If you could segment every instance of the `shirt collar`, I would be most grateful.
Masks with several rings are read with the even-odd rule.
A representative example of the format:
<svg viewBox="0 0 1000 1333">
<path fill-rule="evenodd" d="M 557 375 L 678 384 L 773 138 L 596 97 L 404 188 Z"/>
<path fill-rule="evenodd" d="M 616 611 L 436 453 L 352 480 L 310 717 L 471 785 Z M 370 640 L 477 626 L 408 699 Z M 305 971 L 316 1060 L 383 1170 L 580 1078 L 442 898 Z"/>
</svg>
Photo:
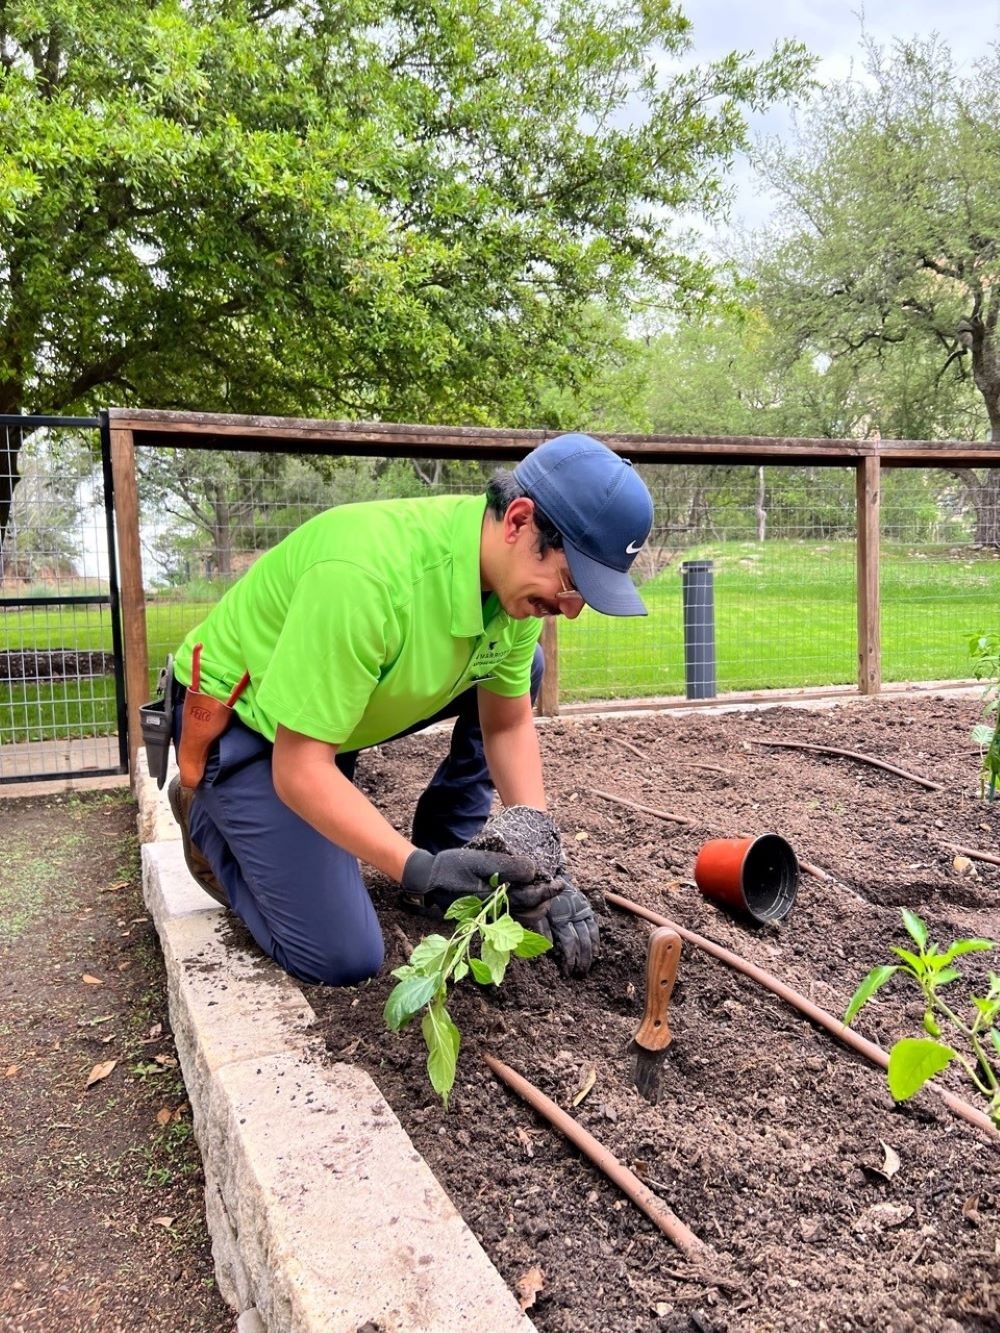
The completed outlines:
<svg viewBox="0 0 1000 1333">
<path fill-rule="evenodd" d="M 456 507 L 452 523 L 451 538 L 452 562 L 452 586 L 451 634 L 456 637 L 467 638 L 479 637 L 484 633 L 483 606 L 480 582 L 480 551 L 483 525 L 486 508 L 486 496 L 482 495 L 460 500 Z"/>
</svg>

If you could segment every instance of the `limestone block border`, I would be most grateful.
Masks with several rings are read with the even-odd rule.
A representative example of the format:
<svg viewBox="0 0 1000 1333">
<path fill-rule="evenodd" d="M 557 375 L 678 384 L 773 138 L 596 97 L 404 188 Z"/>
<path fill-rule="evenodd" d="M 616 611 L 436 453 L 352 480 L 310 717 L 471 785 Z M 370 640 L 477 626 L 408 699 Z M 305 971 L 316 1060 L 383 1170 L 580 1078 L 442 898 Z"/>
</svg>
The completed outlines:
<svg viewBox="0 0 1000 1333">
<path fill-rule="evenodd" d="M 315 1014 L 298 985 L 267 958 L 235 939 L 227 915 L 190 879 L 164 791 L 158 791 L 141 758 L 137 789 L 145 900 L 161 940 L 167 975 L 169 1012 L 206 1176 L 206 1211 L 219 1290 L 239 1314 L 238 1329 L 277 1333 L 472 1333 L 530 1333 L 532 1325 L 372 1080 L 355 1066 L 325 1061 L 314 1029 Z"/>
</svg>

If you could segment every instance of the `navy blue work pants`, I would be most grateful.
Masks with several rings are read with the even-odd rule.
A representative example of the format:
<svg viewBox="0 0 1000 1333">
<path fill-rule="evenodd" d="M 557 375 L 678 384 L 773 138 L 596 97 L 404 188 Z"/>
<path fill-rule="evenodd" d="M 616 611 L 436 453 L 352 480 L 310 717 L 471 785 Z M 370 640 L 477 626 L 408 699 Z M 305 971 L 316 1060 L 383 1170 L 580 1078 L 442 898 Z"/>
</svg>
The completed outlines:
<svg viewBox="0 0 1000 1333">
<path fill-rule="evenodd" d="M 355 857 L 320 834 L 282 802 L 274 790 L 271 768 L 272 744 L 236 718 L 213 745 L 190 811 L 190 835 L 227 891 L 232 909 L 245 924 L 259 946 L 286 971 L 304 982 L 349 986 L 376 974 L 382 964 L 384 949 L 381 931 Z M 433 852 L 463 844 L 477 833 L 490 813 L 494 792 L 486 763 L 475 688 L 469 689 L 434 716 L 399 734 L 408 735 L 447 718 L 456 717 L 449 750 L 417 804 L 411 837 L 415 844 Z M 540 646 L 536 648 L 531 677 L 531 699 L 536 699 L 545 665 Z M 353 752 L 336 756 L 338 767 L 352 781 L 359 754 Z"/>
</svg>

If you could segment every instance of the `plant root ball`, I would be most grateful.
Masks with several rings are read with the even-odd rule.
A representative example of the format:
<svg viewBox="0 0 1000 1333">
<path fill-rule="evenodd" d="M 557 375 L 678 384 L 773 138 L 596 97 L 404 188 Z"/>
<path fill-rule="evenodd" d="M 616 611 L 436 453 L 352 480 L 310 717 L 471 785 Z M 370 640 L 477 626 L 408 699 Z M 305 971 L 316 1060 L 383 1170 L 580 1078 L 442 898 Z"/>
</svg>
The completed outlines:
<svg viewBox="0 0 1000 1333">
<path fill-rule="evenodd" d="M 553 821 L 545 812 L 526 806 L 510 806 L 489 819 L 480 832 L 467 844 L 473 848 L 509 854 L 531 856 L 537 868 L 536 880 L 556 878 L 562 861 L 561 845 L 558 831 Z"/>
</svg>

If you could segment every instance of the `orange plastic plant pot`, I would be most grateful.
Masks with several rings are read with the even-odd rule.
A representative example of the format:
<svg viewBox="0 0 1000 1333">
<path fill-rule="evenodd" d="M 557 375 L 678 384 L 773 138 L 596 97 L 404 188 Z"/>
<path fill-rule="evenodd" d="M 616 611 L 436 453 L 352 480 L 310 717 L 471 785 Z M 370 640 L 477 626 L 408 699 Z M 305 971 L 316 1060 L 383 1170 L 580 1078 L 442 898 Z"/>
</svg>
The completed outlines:
<svg viewBox="0 0 1000 1333">
<path fill-rule="evenodd" d="M 794 851 L 786 840 L 775 834 L 764 834 L 740 839 L 714 839 L 703 844 L 695 860 L 694 877 L 699 889 L 705 896 L 762 924 L 778 921 L 787 915 L 795 900 L 799 876 L 799 867 Z"/>
</svg>

